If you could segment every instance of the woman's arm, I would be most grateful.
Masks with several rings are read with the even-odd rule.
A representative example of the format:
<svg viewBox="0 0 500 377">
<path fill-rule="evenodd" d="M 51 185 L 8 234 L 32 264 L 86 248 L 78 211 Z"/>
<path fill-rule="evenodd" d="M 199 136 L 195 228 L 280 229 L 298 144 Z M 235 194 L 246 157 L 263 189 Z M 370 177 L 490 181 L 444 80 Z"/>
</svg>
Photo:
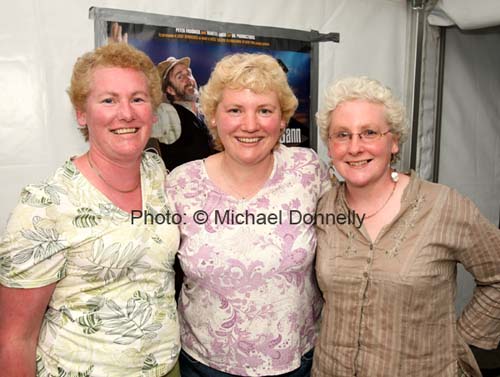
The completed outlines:
<svg viewBox="0 0 500 377">
<path fill-rule="evenodd" d="M 0 374 L 5 376 L 14 377 L 30 377 L 36 375 L 36 348 L 42 320 L 48 304 L 57 283 L 55 283 L 39 288 L 28 289 L 16 288 L 8 288 L 0 285 Z"/>
<path fill-rule="evenodd" d="M 457 207 L 463 213 L 468 213 L 468 219 L 464 219 L 464 223 L 462 238 L 467 246 L 459 251 L 458 259 L 474 277 L 476 285 L 473 296 L 459 318 L 457 326 L 459 332 L 466 342 L 481 348 L 488 349 L 496 348 L 500 340 L 500 230 L 490 223 L 468 199 L 464 199 L 457 203 Z"/>
</svg>

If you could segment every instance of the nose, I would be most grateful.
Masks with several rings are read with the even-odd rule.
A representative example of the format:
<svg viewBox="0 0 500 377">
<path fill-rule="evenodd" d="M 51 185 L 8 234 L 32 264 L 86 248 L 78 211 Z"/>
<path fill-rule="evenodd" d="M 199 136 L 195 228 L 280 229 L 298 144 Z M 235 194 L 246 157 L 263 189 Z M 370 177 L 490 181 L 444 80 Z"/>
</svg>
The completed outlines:
<svg viewBox="0 0 500 377">
<path fill-rule="evenodd" d="M 133 114 L 134 114 L 131 104 L 127 101 L 121 101 L 119 105 L 118 112 L 118 116 L 120 120 L 129 121 L 133 120 L 134 116 Z"/>
<path fill-rule="evenodd" d="M 258 118 L 255 114 L 251 113 L 247 113 L 242 119 L 242 122 L 241 129 L 247 132 L 253 132 L 257 131 L 259 127 Z"/>
<path fill-rule="evenodd" d="M 180 75 L 179 76 L 179 81 L 184 84 L 193 82 L 194 81 L 194 77 L 190 74 L 188 73 L 184 73 Z"/>
<path fill-rule="evenodd" d="M 361 152 L 363 147 L 363 143 L 360 138 L 360 134 L 353 134 L 348 142 L 347 141 L 348 147 L 348 152 L 351 154 L 357 154 Z"/>
</svg>

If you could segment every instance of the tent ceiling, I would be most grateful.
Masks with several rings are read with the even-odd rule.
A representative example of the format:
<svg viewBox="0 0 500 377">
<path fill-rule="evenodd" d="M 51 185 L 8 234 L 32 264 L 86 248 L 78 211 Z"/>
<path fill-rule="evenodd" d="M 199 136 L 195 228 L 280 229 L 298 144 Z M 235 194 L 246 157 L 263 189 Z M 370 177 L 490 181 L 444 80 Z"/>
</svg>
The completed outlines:
<svg viewBox="0 0 500 377">
<path fill-rule="evenodd" d="M 476 29 L 490 27 L 500 25 L 500 0 L 438 0 L 435 6 L 428 17 L 429 24 L 437 26 L 449 26 L 456 25 L 463 30 Z"/>
</svg>

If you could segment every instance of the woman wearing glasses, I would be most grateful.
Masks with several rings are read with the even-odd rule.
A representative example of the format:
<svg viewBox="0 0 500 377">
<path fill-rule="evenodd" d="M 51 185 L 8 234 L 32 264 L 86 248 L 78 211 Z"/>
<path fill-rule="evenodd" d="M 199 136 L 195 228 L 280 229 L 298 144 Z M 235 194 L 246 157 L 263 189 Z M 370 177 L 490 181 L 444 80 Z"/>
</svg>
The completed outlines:
<svg viewBox="0 0 500 377">
<path fill-rule="evenodd" d="M 336 185 L 322 199 L 318 207 L 319 214 L 357 212 L 363 220 L 362 226 L 318 223 L 317 277 L 325 299 L 320 336 L 314 352 L 313 376 L 481 376 L 480 371 L 467 344 L 485 348 L 496 348 L 500 337 L 500 231 L 485 219 L 471 201 L 445 186 L 422 181 L 413 171 L 410 175 L 395 172 L 390 165 L 396 158 L 407 133 L 404 108 L 393 96 L 390 90 L 374 80 L 363 77 L 342 79 L 327 90 L 324 107 L 317 116 L 321 137 L 327 145 L 332 164 L 345 181 Z M 457 321 L 454 307 L 457 263 L 462 263 L 475 277 L 477 286 L 472 299 Z"/>
</svg>

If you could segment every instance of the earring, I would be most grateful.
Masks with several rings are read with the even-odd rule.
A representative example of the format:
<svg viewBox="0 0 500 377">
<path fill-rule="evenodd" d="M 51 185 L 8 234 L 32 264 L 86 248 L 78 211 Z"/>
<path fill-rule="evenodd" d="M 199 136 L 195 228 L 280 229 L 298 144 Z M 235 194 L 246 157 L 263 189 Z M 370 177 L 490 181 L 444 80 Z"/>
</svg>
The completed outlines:
<svg viewBox="0 0 500 377">
<path fill-rule="evenodd" d="M 330 164 L 328 168 L 328 172 L 330 177 L 330 179 L 332 183 L 333 184 L 338 181 L 337 174 L 335 167 L 334 168 L 333 164 Z"/>
<path fill-rule="evenodd" d="M 391 173 L 391 179 L 394 183 L 398 182 L 399 178 L 399 175 L 397 171 L 395 170 L 394 169 Z"/>
<path fill-rule="evenodd" d="M 394 164 L 398 161 L 399 157 L 399 153 L 392 153 L 391 156 L 390 165 Z"/>
</svg>

